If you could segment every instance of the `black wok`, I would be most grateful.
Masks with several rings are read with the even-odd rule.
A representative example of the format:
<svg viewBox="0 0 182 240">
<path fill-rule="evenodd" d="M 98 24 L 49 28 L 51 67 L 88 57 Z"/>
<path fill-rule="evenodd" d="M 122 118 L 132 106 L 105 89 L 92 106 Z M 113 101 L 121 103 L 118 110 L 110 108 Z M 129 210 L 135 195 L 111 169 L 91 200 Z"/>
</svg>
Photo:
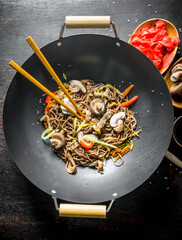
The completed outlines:
<svg viewBox="0 0 182 240">
<path fill-rule="evenodd" d="M 138 123 L 137 128 L 141 127 L 143 130 L 140 135 L 139 139 L 135 141 L 133 150 L 124 156 L 124 164 L 120 167 L 116 167 L 110 158 L 105 165 L 103 174 L 98 173 L 95 169 L 78 166 L 76 174 L 72 175 L 68 174 L 65 169 L 65 162 L 56 156 L 49 144 L 42 141 L 40 137 L 45 127 L 38 121 L 44 113 L 43 101 L 45 97 L 42 96 L 42 92 L 18 73 L 15 74 L 7 93 L 4 106 L 4 131 L 8 147 L 14 161 L 25 176 L 34 184 L 42 190 L 49 194 L 68 201 L 80 203 L 93 203 L 106 201 L 120 197 L 135 189 L 148 179 L 158 166 L 162 160 L 169 145 L 172 134 L 173 116 L 173 110 L 170 96 L 164 80 L 161 74 L 148 58 L 139 51 L 129 44 L 118 39 L 105 36 L 95 35 L 77 35 L 60 39 L 49 44 L 41 49 L 43 53 L 59 77 L 63 80 L 62 76 L 63 72 L 67 75 L 68 80 L 88 78 L 94 80 L 95 83 L 110 83 L 114 85 L 122 91 L 126 89 L 132 82 L 135 86 L 130 94 L 130 98 L 135 95 L 139 95 L 138 101 L 130 107 L 134 113 Z M 34 53 L 23 65 L 22 67 L 51 91 L 56 90 L 57 86 L 45 68 Z"/>
</svg>

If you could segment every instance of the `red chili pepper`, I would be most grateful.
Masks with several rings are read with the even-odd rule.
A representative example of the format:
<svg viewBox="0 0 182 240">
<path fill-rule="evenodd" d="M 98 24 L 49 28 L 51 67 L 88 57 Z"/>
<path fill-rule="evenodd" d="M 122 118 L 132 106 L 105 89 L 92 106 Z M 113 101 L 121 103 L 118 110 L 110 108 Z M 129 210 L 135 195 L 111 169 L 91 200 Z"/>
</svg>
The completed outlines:
<svg viewBox="0 0 182 240">
<path fill-rule="evenodd" d="M 48 95 L 47 96 L 45 100 L 45 102 L 46 104 L 50 102 L 52 98 Z M 55 92 L 51 92 L 55 95 L 57 94 Z"/>
<path fill-rule="evenodd" d="M 79 142 L 81 146 L 88 150 L 89 148 L 90 150 L 93 146 L 93 142 L 87 142 L 83 140 L 80 140 Z"/>
<path fill-rule="evenodd" d="M 136 102 L 139 96 L 134 96 L 134 97 L 127 101 L 122 103 L 121 106 L 124 107 L 125 107 L 135 102 L 135 100 Z"/>
</svg>

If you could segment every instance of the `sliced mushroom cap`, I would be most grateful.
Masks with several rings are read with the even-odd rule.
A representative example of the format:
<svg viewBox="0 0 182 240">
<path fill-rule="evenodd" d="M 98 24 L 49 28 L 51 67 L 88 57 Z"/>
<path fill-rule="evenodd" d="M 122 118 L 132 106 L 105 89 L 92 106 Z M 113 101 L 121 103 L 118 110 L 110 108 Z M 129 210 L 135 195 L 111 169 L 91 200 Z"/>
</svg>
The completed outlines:
<svg viewBox="0 0 182 240">
<path fill-rule="evenodd" d="M 76 112 L 76 110 L 72 103 L 70 101 L 66 96 L 63 100 L 63 102 Z M 61 105 L 61 109 L 64 114 L 68 114 L 72 115 L 72 113 L 70 112 L 65 108 Z"/>
<path fill-rule="evenodd" d="M 80 82 L 82 81 L 75 80 L 71 80 L 70 83 L 69 90 L 73 92 L 79 92 L 80 90 L 84 93 L 86 93 L 86 87 Z"/>
<path fill-rule="evenodd" d="M 99 98 L 95 98 L 95 99 L 91 101 L 90 106 L 90 110 L 93 115 L 99 116 L 103 115 L 103 112 L 104 114 L 106 110 L 105 101 L 103 99 Z"/>
<path fill-rule="evenodd" d="M 174 72 L 170 77 L 170 80 L 174 82 L 178 81 L 182 81 L 182 68 L 181 71 Z"/>
<path fill-rule="evenodd" d="M 182 71 L 182 63 L 178 63 L 180 64 L 177 64 L 172 68 L 171 73 L 172 74 L 179 71 Z"/>
<path fill-rule="evenodd" d="M 178 82 L 176 83 L 170 88 L 170 92 L 172 97 L 177 98 L 177 100 L 181 100 L 182 98 L 182 82 Z"/>
<path fill-rule="evenodd" d="M 55 151 L 60 150 L 65 144 L 65 138 L 63 134 L 59 133 L 54 133 L 56 134 L 53 134 L 51 139 L 50 139 L 52 147 Z"/>
<path fill-rule="evenodd" d="M 125 112 L 119 112 L 115 114 L 111 117 L 110 122 L 111 127 L 117 127 L 119 123 L 119 121 L 125 118 Z"/>
<path fill-rule="evenodd" d="M 119 133 L 123 132 L 124 128 L 124 124 L 123 120 L 119 120 L 118 123 L 118 125 L 114 128 L 115 132 Z"/>
</svg>

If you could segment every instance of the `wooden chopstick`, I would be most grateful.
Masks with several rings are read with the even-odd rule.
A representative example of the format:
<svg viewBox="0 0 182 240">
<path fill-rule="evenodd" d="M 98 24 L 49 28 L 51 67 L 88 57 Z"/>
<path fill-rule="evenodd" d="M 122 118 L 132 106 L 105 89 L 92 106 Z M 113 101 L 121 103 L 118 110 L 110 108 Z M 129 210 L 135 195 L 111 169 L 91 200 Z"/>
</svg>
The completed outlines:
<svg viewBox="0 0 182 240">
<path fill-rule="evenodd" d="M 78 113 L 83 117 L 83 115 L 81 111 L 80 110 L 77 105 L 71 97 L 67 90 L 66 89 L 57 75 L 45 57 L 34 41 L 31 36 L 30 36 L 26 38 L 26 40 L 29 44 L 40 60 L 44 65 L 53 78 L 62 90 L 66 95 L 75 108 Z"/>
<path fill-rule="evenodd" d="M 50 91 L 39 82 L 27 72 L 12 60 L 9 63 L 10 66 L 12 67 L 22 75 L 30 81 L 39 88 L 47 94 L 57 102 L 60 104 L 73 114 L 82 121 L 84 121 L 83 117 L 82 117 L 78 114 L 72 109 L 68 106 L 56 96 Z"/>
</svg>

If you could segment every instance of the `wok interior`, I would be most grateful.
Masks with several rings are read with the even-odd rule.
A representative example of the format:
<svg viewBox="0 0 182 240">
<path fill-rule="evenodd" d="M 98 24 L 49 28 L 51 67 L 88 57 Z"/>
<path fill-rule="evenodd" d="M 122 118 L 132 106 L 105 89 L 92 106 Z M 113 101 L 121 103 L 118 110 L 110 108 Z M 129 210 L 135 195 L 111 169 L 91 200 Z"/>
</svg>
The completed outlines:
<svg viewBox="0 0 182 240">
<path fill-rule="evenodd" d="M 139 125 L 143 130 L 139 138 L 134 143 L 134 149 L 124 156 L 124 163 L 121 167 L 117 167 L 113 164 L 111 159 L 107 160 L 104 170 L 104 174 L 100 174 L 94 169 L 79 166 L 75 175 L 69 175 L 65 169 L 65 162 L 58 157 L 51 149 L 49 141 L 46 143 L 42 141 L 40 137 L 45 128 L 39 121 L 44 112 L 43 102 L 45 98 L 42 92 L 31 83 L 17 73 L 14 78 L 7 93 L 4 109 L 4 124 L 5 134 L 8 146 L 14 160 L 24 175 L 38 187 L 50 195 L 54 189 L 56 197 L 73 202 L 91 203 L 107 201 L 124 195 L 133 190 L 143 183 L 155 170 L 162 160 L 168 147 L 172 133 L 173 113 L 171 101 L 167 87 L 160 73 L 150 61 L 150 60 L 132 46 L 119 40 L 107 37 L 94 35 L 81 35 L 66 38 L 53 42 L 43 48 L 42 51 L 45 56 L 59 77 L 63 82 L 63 71 L 67 76 L 68 80 L 75 79 L 79 80 L 86 78 L 94 80 L 95 83 L 110 83 L 118 88 L 122 92 L 133 82 L 134 88 L 129 96 L 139 95 L 139 99 L 131 108 Z M 51 91 L 57 90 L 57 86 L 47 71 L 34 54 L 24 63 L 23 68 L 44 85 Z"/>
</svg>

